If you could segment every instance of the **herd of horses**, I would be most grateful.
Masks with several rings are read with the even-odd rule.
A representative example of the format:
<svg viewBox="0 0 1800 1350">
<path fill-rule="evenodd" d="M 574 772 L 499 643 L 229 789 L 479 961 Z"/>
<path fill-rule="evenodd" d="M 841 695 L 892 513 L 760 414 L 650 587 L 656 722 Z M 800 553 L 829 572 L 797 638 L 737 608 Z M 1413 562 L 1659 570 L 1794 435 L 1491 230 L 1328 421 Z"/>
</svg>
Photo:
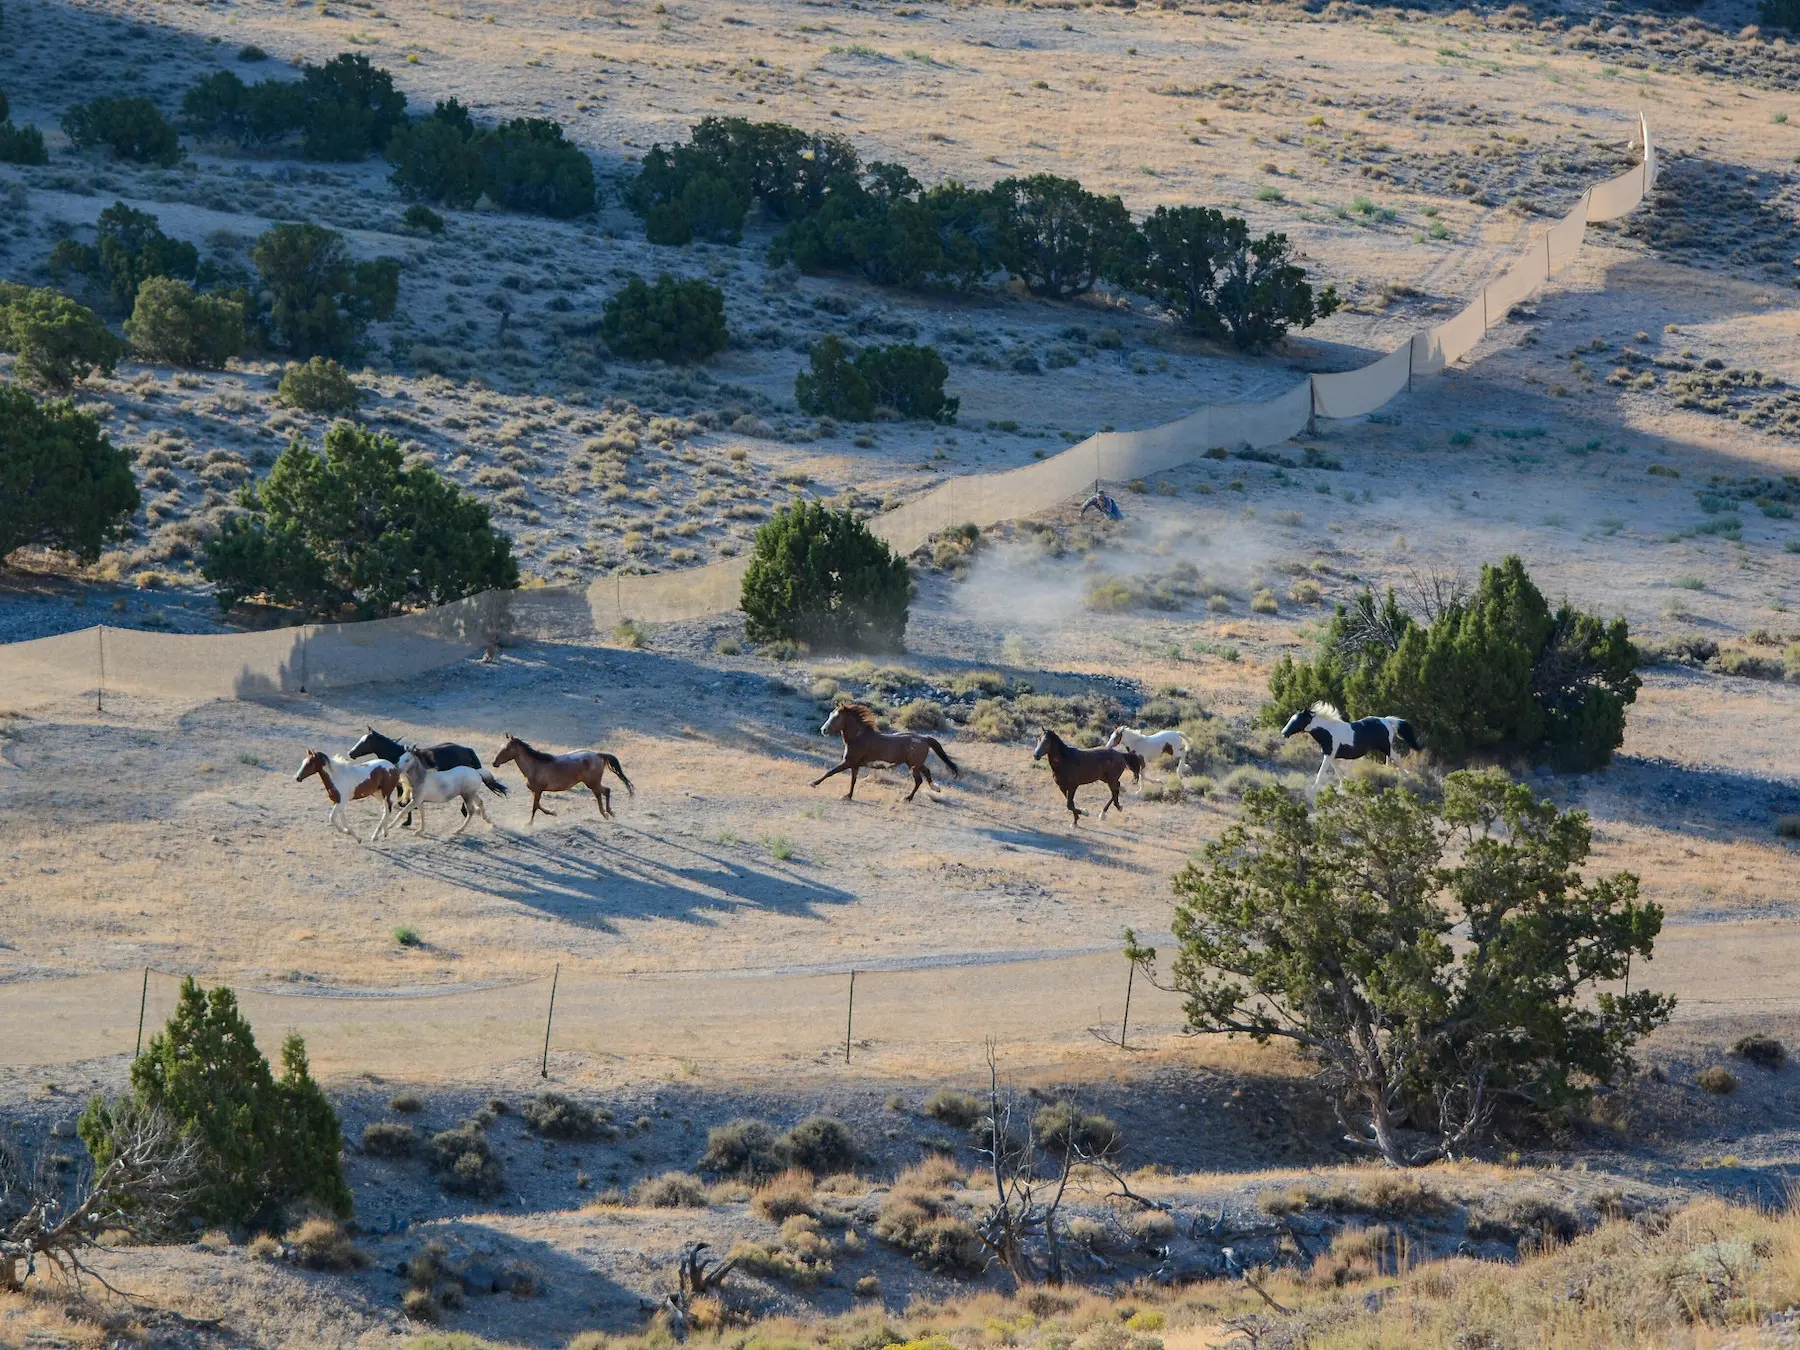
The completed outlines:
<svg viewBox="0 0 1800 1350">
<path fill-rule="evenodd" d="M 459 801 L 463 819 L 453 834 L 460 834 L 476 814 L 491 825 L 480 794 L 506 795 L 507 788 L 469 747 L 448 742 L 428 747 L 397 741 L 370 727 L 344 757 L 309 749 L 295 780 L 318 776 L 331 803 L 330 824 L 355 837 L 342 812 L 346 802 L 378 798 L 384 813 L 368 840 L 371 845 L 412 820 L 423 834 L 425 806 Z M 1150 732 L 1120 726 L 1098 747 L 1070 746 L 1052 728 L 1042 730 L 1031 758 L 1046 761 L 1076 827 L 1086 813 L 1075 801 L 1078 788 L 1099 783 L 1109 791 L 1100 813 L 1123 808 L 1119 788 L 1127 771 L 1139 784 L 1149 760 L 1167 757 L 1178 765 L 1191 746 L 1179 729 Z M 927 762 L 933 754 L 957 777 L 961 771 L 935 736 L 911 731 L 882 732 L 874 709 L 852 701 L 835 707 L 819 733 L 843 739 L 843 759 L 810 784 L 815 787 L 845 770 L 851 775 L 845 800 L 852 800 L 861 769 L 905 766 L 914 780 L 905 800 L 911 802 L 922 785 L 939 791 Z M 592 792 L 602 819 L 612 817 L 611 792 L 604 780 L 610 770 L 633 796 L 636 792 L 615 754 L 597 750 L 549 754 L 508 733 L 492 764 L 515 764 L 532 796 L 531 822 L 538 813 L 556 814 L 540 802 L 543 795 L 584 787 Z M 1337 761 L 1421 749 L 1412 725 L 1401 717 L 1371 717 L 1348 722 L 1329 704 L 1317 703 L 1294 714 L 1283 727 L 1284 738 L 1305 734 L 1319 746 L 1323 758 L 1312 786 L 1316 792 L 1328 771 L 1343 777 Z"/>
</svg>

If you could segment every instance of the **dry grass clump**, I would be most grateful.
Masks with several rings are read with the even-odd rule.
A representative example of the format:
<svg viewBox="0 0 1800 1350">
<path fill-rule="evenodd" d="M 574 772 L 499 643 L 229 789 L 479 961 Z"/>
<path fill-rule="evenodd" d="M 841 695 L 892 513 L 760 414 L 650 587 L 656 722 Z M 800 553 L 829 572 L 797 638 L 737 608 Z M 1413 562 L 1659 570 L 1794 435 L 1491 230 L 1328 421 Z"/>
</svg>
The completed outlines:
<svg viewBox="0 0 1800 1350">
<path fill-rule="evenodd" d="M 709 1129 L 706 1148 L 699 1162 L 700 1170 L 724 1176 L 763 1177 L 775 1175 L 786 1169 L 790 1161 L 776 1128 L 767 1122 L 751 1118 L 738 1118 Z"/>
<path fill-rule="evenodd" d="M 1579 1214 L 1561 1201 L 1541 1194 L 1528 1194 L 1486 1199 L 1469 1215 L 1466 1225 L 1467 1236 L 1474 1241 L 1494 1240 L 1536 1246 L 1571 1240 L 1583 1230 L 1584 1225 Z"/>
<path fill-rule="evenodd" d="M 901 1174 L 882 1203 L 874 1229 L 875 1236 L 903 1251 L 922 1267 L 950 1274 L 977 1274 L 984 1266 L 984 1252 L 978 1237 L 963 1215 L 963 1209 L 947 1187 L 952 1176 L 960 1180 L 961 1172 L 946 1160 L 931 1159 Z"/>
<path fill-rule="evenodd" d="M 812 1173 L 800 1168 L 791 1168 L 757 1188 L 751 1202 L 753 1210 L 763 1217 L 779 1222 L 796 1215 L 817 1216 L 814 1179 Z"/>
<path fill-rule="evenodd" d="M 1440 1193 L 1411 1175 L 1383 1173 L 1349 1185 L 1340 1181 L 1325 1189 L 1301 1182 L 1282 1191 L 1263 1192 L 1257 1203 L 1264 1213 L 1279 1216 L 1311 1209 L 1338 1215 L 1359 1215 L 1390 1220 L 1436 1218 L 1450 1213 L 1451 1205 Z"/>
<path fill-rule="evenodd" d="M 527 1101 L 520 1109 L 520 1114 L 529 1129 L 542 1136 L 567 1140 L 612 1139 L 619 1131 L 610 1123 L 612 1115 L 603 1108 L 592 1108 L 561 1093 L 546 1091 Z"/>
<path fill-rule="evenodd" d="M 415 1114 L 424 1110 L 424 1101 L 418 1094 L 411 1092 L 403 1092 L 391 1097 L 388 1103 L 389 1109 L 402 1114 Z"/>
<path fill-rule="evenodd" d="M 1729 1095 L 1735 1092 L 1738 1086 L 1738 1080 L 1729 1070 L 1720 1065 L 1711 1065 L 1701 1070 L 1696 1076 L 1696 1083 L 1705 1091 L 1711 1094 L 1721 1096 Z"/>
<path fill-rule="evenodd" d="M 773 1247 L 753 1242 L 738 1242 L 728 1255 L 738 1261 L 740 1268 L 802 1288 L 811 1288 L 833 1273 L 832 1257 L 837 1249 L 821 1232 L 818 1220 L 809 1215 L 795 1214 L 782 1221 L 779 1235 Z"/>
<path fill-rule="evenodd" d="M 699 1179 L 688 1173 L 672 1170 L 653 1178 L 648 1177 L 641 1179 L 632 1186 L 630 1193 L 631 1205 L 643 1208 L 706 1208 L 709 1203 L 707 1189 Z"/>
<path fill-rule="evenodd" d="M 286 1235 L 285 1241 L 299 1264 L 310 1270 L 343 1272 L 363 1269 L 370 1262 L 367 1254 L 357 1247 L 338 1221 L 325 1217 L 314 1217 L 306 1220 Z"/>
</svg>

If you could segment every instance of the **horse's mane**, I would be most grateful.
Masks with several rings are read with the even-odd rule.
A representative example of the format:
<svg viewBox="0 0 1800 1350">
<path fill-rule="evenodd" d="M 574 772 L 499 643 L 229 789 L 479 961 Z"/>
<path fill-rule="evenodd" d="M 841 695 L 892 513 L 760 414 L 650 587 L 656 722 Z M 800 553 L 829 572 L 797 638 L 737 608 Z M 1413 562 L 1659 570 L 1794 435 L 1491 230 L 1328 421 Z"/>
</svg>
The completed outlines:
<svg viewBox="0 0 1800 1350">
<path fill-rule="evenodd" d="M 1337 707 L 1328 701 L 1321 700 L 1313 703 L 1309 710 L 1317 715 L 1329 718 L 1338 721 L 1346 721 L 1345 717 Z"/>
<path fill-rule="evenodd" d="M 874 732 L 879 730 L 877 718 L 869 706 L 861 703 L 847 703 L 839 707 L 839 714 L 855 719 L 864 729 Z"/>
<path fill-rule="evenodd" d="M 553 757 L 540 751 L 521 738 L 509 734 L 507 739 L 517 744 L 525 752 L 534 758 L 542 760 Z"/>
</svg>

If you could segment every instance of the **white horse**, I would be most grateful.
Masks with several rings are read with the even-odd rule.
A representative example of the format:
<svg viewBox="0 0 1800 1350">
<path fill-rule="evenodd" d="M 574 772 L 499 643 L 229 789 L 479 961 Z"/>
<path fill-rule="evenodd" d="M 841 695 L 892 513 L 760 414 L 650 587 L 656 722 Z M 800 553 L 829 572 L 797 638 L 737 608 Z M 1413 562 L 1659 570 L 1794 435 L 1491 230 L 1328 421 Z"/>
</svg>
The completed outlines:
<svg viewBox="0 0 1800 1350">
<path fill-rule="evenodd" d="M 459 766 L 446 769 L 428 769 L 410 747 L 401 757 L 397 767 L 398 775 L 408 783 L 411 793 L 408 806 L 415 808 L 460 799 L 464 807 L 463 821 L 451 834 L 452 838 L 466 829 L 473 814 L 477 814 L 492 827 L 493 823 L 486 813 L 479 793 L 484 785 L 497 795 L 504 795 L 505 789 L 490 771 Z M 393 820 L 404 814 L 407 807 L 391 804 L 371 839 L 379 839 L 390 828 Z M 419 811 L 419 828 L 423 833 L 423 814 Z"/>
<path fill-rule="evenodd" d="M 1108 747 L 1129 749 L 1138 753 L 1147 763 L 1163 755 L 1173 756 L 1178 764 L 1189 751 L 1191 743 L 1179 730 L 1169 729 L 1153 733 L 1146 733 L 1140 730 L 1121 726 L 1113 730 L 1106 743 Z"/>
<path fill-rule="evenodd" d="M 328 819 L 333 826 L 354 837 L 355 833 L 343 819 L 344 802 L 380 797 L 383 807 L 383 820 L 391 808 L 394 794 L 402 779 L 395 765 L 383 760 L 360 763 L 314 750 L 309 750 L 295 778 L 296 783 L 316 775 L 320 780 L 332 805 Z"/>
<path fill-rule="evenodd" d="M 1344 776 L 1336 761 L 1340 759 L 1356 759 L 1372 753 L 1392 759 L 1404 748 L 1418 751 L 1420 747 L 1410 722 L 1398 717 L 1370 717 L 1348 723 L 1332 704 L 1318 702 L 1292 716 L 1283 728 L 1284 738 L 1304 733 L 1311 736 L 1322 751 L 1322 761 L 1311 790 L 1317 794 L 1328 768 L 1341 783 Z"/>
</svg>

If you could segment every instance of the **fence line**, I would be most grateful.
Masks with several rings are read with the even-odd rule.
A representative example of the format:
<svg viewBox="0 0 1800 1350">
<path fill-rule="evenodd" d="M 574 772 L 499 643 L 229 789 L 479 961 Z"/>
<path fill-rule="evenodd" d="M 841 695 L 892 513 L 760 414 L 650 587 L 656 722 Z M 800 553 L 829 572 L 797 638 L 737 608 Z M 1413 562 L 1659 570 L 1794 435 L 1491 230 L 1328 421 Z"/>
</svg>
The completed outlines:
<svg viewBox="0 0 1800 1350">
<path fill-rule="evenodd" d="M 413 1079 L 466 1077 L 505 1064 L 530 1064 L 573 1050 L 615 1059 L 729 1066 L 797 1059 L 842 1062 L 849 1026 L 852 1063 L 893 1061 L 919 1055 L 965 1057 L 991 1040 L 1017 1047 L 1085 1042 L 1090 1028 L 1103 1027 L 1118 1035 L 1130 972 L 1117 950 L 1072 956 L 855 973 L 853 1026 L 849 1023 L 851 971 L 797 975 L 728 974 L 619 976 L 570 972 L 556 983 L 553 1023 L 547 1013 L 552 974 L 483 989 L 349 997 L 240 988 L 237 997 L 264 1053 L 272 1055 L 288 1031 L 304 1035 L 313 1065 L 326 1074 L 371 1073 Z M 0 1068 L 34 1068 L 132 1054 L 140 1007 L 145 1008 L 145 1045 L 175 1009 L 180 976 L 141 968 L 95 976 L 0 984 L 0 1023 L 19 1032 L 0 1039 Z M 1139 983 L 1132 995 L 1131 1026 L 1143 1041 L 1180 1030 L 1182 999 Z"/>
<path fill-rule="evenodd" d="M 235 698 L 333 688 L 409 675 L 454 663 L 505 640 L 581 637 L 608 630 L 626 618 L 673 623 L 737 609 L 747 558 L 734 558 L 679 572 L 599 578 L 587 587 L 487 593 L 425 612 L 369 623 L 312 625 L 268 632 L 209 636 L 164 635 L 124 629 L 88 631 L 0 646 L 0 706 L 14 708 L 100 696 L 102 689 L 163 697 Z M 1089 490 L 1096 480 L 1125 481 L 1164 471 L 1218 447 L 1266 447 L 1292 439 L 1318 418 L 1346 419 L 1371 414 L 1412 385 L 1467 355 L 1519 303 L 1578 258 L 1588 224 L 1624 216 L 1644 201 L 1656 179 L 1656 157 L 1646 118 L 1639 114 L 1640 164 L 1595 186 L 1460 312 L 1356 371 L 1310 375 L 1272 400 L 1206 406 L 1165 425 L 1132 432 L 1099 432 L 1056 456 L 1018 469 L 951 479 L 869 522 L 874 533 L 905 554 L 937 533 L 969 522 L 981 526 L 1045 510 Z"/>
</svg>

